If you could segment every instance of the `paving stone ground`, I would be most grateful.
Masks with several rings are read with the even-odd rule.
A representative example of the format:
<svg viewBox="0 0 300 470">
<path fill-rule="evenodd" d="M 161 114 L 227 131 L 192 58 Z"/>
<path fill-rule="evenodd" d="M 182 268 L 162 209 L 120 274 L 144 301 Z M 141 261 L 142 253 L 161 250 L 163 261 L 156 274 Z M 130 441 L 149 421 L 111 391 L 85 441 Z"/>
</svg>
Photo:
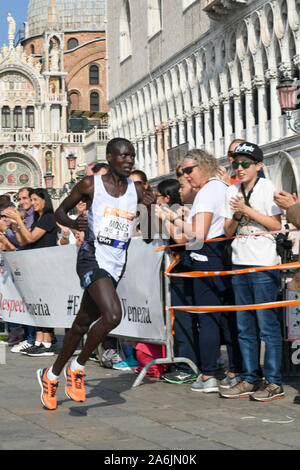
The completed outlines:
<svg viewBox="0 0 300 470">
<path fill-rule="evenodd" d="M 146 378 L 139 387 L 132 388 L 136 376 L 133 372 L 117 371 L 100 367 L 97 363 L 89 361 L 86 370 L 87 399 L 85 403 L 74 403 L 64 393 L 64 378 L 62 377 L 58 391 L 58 410 L 48 411 L 42 408 L 40 401 L 40 389 L 36 377 L 36 369 L 52 365 L 53 358 L 32 358 L 7 351 L 6 364 L 0 366 L 0 450 L 91 450 L 120 451 L 155 450 L 159 451 L 218 450 L 300 450 L 300 406 L 293 403 L 294 396 L 300 391 L 300 381 L 296 379 L 285 380 L 284 386 L 287 398 L 267 403 L 256 403 L 247 399 L 231 400 L 222 399 L 216 394 L 205 394 L 191 391 L 189 384 L 172 385 L 158 379 Z"/>
</svg>

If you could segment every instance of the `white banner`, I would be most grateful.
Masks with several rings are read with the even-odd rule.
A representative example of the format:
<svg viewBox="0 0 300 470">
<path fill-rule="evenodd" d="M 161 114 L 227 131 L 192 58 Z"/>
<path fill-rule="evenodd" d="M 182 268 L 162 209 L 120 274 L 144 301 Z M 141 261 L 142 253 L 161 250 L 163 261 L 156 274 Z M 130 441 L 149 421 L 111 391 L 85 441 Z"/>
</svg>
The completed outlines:
<svg viewBox="0 0 300 470">
<path fill-rule="evenodd" d="M 3 253 L 0 278 L 0 315 L 3 321 L 42 327 L 67 328 L 71 326 L 79 308 L 83 291 L 80 286 L 79 279 L 76 273 L 77 248 L 73 245 Z M 147 244 L 140 238 L 133 238 L 128 250 L 128 259 L 126 271 L 118 286 L 117 291 L 121 301 L 123 314 L 121 323 L 112 333 L 121 336 L 146 340 L 164 341 L 166 336 L 163 315 L 161 284 L 161 266 L 163 254 L 155 251 L 158 241 Z"/>
</svg>

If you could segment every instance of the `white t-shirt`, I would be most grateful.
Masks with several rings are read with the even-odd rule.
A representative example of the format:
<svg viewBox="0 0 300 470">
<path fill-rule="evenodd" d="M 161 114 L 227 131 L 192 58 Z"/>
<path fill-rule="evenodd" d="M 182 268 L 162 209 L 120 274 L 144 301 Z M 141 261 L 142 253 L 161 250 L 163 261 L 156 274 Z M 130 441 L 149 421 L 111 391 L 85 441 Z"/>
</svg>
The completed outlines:
<svg viewBox="0 0 300 470">
<path fill-rule="evenodd" d="M 221 212 L 224 202 L 226 191 L 228 187 L 222 180 L 215 178 L 211 178 L 198 192 L 194 200 L 187 222 L 191 224 L 195 215 L 199 213 L 213 213 L 212 218 L 208 233 L 207 234 L 206 239 L 210 239 L 218 237 L 224 234 L 224 217 Z M 193 252 L 189 255 L 194 259 L 201 261 L 206 261 L 208 258 Z M 203 224 L 202 227 L 197 228 L 198 233 L 202 231 L 203 233 Z"/>
<path fill-rule="evenodd" d="M 232 245 L 232 260 L 233 264 L 241 265 L 260 266 L 268 266 L 275 265 L 280 263 L 280 258 L 277 254 L 276 249 L 276 241 L 274 235 L 264 235 L 255 237 L 251 236 L 247 236 L 233 240 Z M 267 216 L 281 215 L 283 211 L 274 203 L 274 196 L 275 188 L 270 180 L 261 177 L 254 188 L 249 201 L 252 208 Z M 269 231 L 265 227 L 253 220 L 247 221 L 244 216 L 239 224 L 236 235 L 248 235 L 252 233 L 259 233 Z M 223 208 L 221 212 L 224 217 L 232 220 L 233 212 L 229 204 L 230 200 L 238 195 L 242 197 L 241 187 L 241 183 L 232 185 L 227 189 L 225 201 Z"/>
</svg>

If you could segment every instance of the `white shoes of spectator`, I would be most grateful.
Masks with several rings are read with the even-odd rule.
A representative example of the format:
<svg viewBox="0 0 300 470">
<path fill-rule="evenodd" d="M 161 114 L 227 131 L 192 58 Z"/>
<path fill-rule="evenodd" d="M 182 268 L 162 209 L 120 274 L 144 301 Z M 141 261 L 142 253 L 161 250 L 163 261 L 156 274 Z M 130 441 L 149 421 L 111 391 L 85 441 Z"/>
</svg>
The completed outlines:
<svg viewBox="0 0 300 470">
<path fill-rule="evenodd" d="M 11 348 L 10 351 L 13 353 L 22 353 L 26 351 L 33 345 L 26 340 L 24 340 Z"/>
</svg>

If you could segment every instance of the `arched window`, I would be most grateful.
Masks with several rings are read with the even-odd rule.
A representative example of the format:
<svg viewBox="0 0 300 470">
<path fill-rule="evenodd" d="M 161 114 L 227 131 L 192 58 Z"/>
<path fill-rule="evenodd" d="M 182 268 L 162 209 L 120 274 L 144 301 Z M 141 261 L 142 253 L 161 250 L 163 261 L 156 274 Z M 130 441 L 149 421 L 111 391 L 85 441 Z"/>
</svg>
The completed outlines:
<svg viewBox="0 0 300 470">
<path fill-rule="evenodd" d="M 96 65 L 91 65 L 89 69 L 89 83 L 92 84 L 99 84 L 99 67 Z"/>
<path fill-rule="evenodd" d="M 121 62 L 132 54 L 131 33 L 131 16 L 129 0 L 123 0 L 121 11 L 120 20 L 120 26 L 119 30 L 120 34 L 120 60 Z"/>
<path fill-rule="evenodd" d="M 4 106 L 2 109 L 2 128 L 7 129 L 11 128 L 11 127 L 10 108 L 8 106 Z"/>
<path fill-rule="evenodd" d="M 31 129 L 35 127 L 34 111 L 34 107 L 32 106 L 28 106 L 26 109 L 26 127 Z"/>
<path fill-rule="evenodd" d="M 17 129 L 21 129 L 22 127 L 22 108 L 20 106 L 16 106 L 14 109 L 14 128 Z"/>
<path fill-rule="evenodd" d="M 162 28 L 162 4 L 161 0 L 148 0 L 148 38 L 150 38 L 159 32 Z"/>
<path fill-rule="evenodd" d="M 77 39 L 75 38 L 70 38 L 68 41 L 67 45 L 68 49 L 69 50 L 73 49 L 77 47 L 78 47 L 79 44 Z"/>
<path fill-rule="evenodd" d="M 71 111 L 75 110 L 79 110 L 80 109 L 79 100 L 80 96 L 78 92 L 76 91 L 72 91 L 69 96 L 70 104 L 70 109 Z"/>
<path fill-rule="evenodd" d="M 35 47 L 32 43 L 30 46 L 31 54 L 35 54 Z"/>
<path fill-rule="evenodd" d="M 90 95 L 90 110 L 96 112 L 100 111 L 99 110 L 99 93 L 97 92 L 92 92 Z"/>
</svg>

